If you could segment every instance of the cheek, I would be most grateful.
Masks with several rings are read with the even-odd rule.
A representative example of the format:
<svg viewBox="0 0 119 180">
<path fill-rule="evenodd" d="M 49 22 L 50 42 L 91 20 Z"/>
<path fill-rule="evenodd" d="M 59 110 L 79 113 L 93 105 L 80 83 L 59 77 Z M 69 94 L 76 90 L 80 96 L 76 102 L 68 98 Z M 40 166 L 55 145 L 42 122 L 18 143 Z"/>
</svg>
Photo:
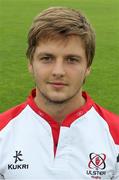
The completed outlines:
<svg viewBox="0 0 119 180">
<path fill-rule="evenodd" d="M 40 67 L 41 68 L 37 67 L 34 69 L 34 79 L 38 82 L 46 81 L 48 78 L 49 77 L 47 71 L 44 70 L 46 69 L 44 69 Z"/>
<path fill-rule="evenodd" d="M 84 69 L 78 69 L 76 74 L 76 71 L 75 73 L 74 80 L 71 81 L 74 82 L 72 81 L 76 82 L 74 83 L 78 85 L 83 83 L 84 80 L 86 76 L 86 70 Z"/>
<path fill-rule="evenodd" d="M 80 79 L 84 77 L 85 75 L 86 77 L 86 69 L 82 68 L 79 68 L 75 70 L 75 77 L 78 79 Z"/>
</svg>

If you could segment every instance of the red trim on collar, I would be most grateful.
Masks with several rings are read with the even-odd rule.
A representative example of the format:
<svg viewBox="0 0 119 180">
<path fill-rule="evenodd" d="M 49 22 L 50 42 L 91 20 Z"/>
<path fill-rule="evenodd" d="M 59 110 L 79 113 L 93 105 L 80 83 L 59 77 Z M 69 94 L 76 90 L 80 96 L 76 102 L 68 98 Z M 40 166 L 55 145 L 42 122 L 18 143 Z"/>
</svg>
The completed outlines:
<svg viewBox="0 0 119 180">
<path fill-rule="evenodd" d="M 75 120 L 83 115 L 92 107 L 94 103 L 92 99 L 90 98 L 86 92 L 83 92 L 82 95 L 86 100 L 86 104 L 80 108 L 79 108 L 73 112 L 67 115 L 65 119 L 62 121 L 61 126 L 63 126 L 70 127 L 70 126 Z M 39 115 L 45 119 L 51 126 L 60 126 L 59 123 L 48 114 L 42 110 L 40 109 L 39 108 L 34 101 L 34 97 L 36 96 L 36 91 L 37 90 L 33 89 L 30 96 L 28 98 L 28 103 L 33 110 Z"/>
<path fill-rule="evenodd" d="M 54 143 L 54 156 L 55 156 L 57 148 L 58 141 L 59 137 L 60 130 L 60 126 L 63 126 L 70 127 L 70 126 L 76 119 L 80 117 L 84 114 L 92 107 L 94 103 L 91 98 L 86 94 L 88 93 L 83 92 L 82 94 L 83 96 L 86 100 L 86 104 L 82 107 L 67 115 L 65 119 L 62 121 L 61 125 L 48 114 L 42 110 L 38 108 L 39 107 L 35 104 L 34 99 L 35 95 L 36 97 L 36 90 L 34 90 L 36 89 L 32 90 L 31 94 L 28 99 L 28 103 L 31 108 L 40 116 L 49 123 L 50 126 L 52 130 L 52 134 Z"/>
</svg>

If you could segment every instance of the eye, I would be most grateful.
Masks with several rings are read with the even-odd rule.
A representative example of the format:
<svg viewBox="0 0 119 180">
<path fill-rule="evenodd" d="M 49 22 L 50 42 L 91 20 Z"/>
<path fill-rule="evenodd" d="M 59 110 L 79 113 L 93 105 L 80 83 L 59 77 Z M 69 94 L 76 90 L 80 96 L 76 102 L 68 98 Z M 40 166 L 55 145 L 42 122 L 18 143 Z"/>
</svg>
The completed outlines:
<svg viewBox="0 0 119 180">
<path fill-rule="evenodd" d="M 42 61 L 44 63 L 48 63 L 52 62 L 53 58 L 50 56 L 42 56 L 41 58 L 40 56 L 40 61 Z"/>
<path fill-rule="evenodd" d="M 73 64 L 77 63 L 81 60 L 79 58 L 75 57 L 68 57 L 67 60 L 68 63 Z"/>
</svg>

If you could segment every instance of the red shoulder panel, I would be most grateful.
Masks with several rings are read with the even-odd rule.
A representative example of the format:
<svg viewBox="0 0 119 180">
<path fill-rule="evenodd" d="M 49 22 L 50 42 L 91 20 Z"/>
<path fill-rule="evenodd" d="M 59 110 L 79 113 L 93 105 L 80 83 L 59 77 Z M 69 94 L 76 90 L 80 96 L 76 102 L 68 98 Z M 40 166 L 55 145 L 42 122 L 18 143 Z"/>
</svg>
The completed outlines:
<svg viewBox="0 0 119 180">
<path fill-rule="evenodd" d="M 119 145 L 119 116 L 107 110 L 96 104 L 94 105 L 96 106 L 94 106 L 96 110 L 99 114 L 107 123 L 109 127 L 110 132 L 113 138 L 115 143 Z"/>
<path fill-rule="evenodd" d="M 27 104 L 25 103 L 27 102 L 23 103 L 6 111 L 7 112 L 2 112 L 4 113 L 0 114 L 0 130 L 1 130 L 14 118 L 18 115 L 20 114 L 20 113 L 26 106 Z"/>
</svg>

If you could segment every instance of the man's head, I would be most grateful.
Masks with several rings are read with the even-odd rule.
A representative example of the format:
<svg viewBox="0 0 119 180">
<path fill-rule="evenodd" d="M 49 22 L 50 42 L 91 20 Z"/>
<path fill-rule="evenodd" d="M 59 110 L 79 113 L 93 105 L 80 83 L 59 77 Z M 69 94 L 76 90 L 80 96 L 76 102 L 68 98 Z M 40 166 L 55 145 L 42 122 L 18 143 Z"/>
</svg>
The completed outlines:
<svg viewBox="0 0 119 180">
<path fill-rule="evenodd" d="M 27 56 L 31 63 L 32 62 L 35 50 L 39 43 L 44 41 L 51 40 L 68 39 L 73 36 L 79 36 L 81 39 L 84 45 L 86 55 L 87 59 L 87 66 L 89 67 L 92 63 L 93 58 L 95 53 L 95 34 L 91 26 L 83 15 L 77 10 L 72 9 L 63 7 L 53 7 L 45 10 L 37 16 L 34 20 L 29 32 L 28 37 L 28 43 Z"/>
</svg>

